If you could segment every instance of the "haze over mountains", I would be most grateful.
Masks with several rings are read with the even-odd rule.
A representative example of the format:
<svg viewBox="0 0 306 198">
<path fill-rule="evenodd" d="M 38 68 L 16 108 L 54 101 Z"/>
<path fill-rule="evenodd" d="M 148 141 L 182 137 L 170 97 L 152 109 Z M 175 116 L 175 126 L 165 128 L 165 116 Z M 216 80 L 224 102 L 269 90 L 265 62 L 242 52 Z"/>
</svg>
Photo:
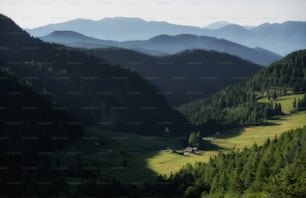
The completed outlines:
<svg viewBox="0 0 306 198">
<path fill-rule="evenodd" d="M 120 41 L 135 40 L 145 40 L 162 34 L 173 35 L 184 34 L 203 35 L 226 39 L 250 47 L 260 47 L 282 55 L 285 55 L 296 50 L 306 48 L 306 41 L 305 37 L 306 33 L 306 22 L 298 22 L 290 21 L 278 24 L 279 23 L 272 24 L 266 23 L 252 28 L 231 24 L 223 26 L 222 23 L 219 29 L 212 29 L 180 25 L 172 24 L 165 22 L 147 21 L 137 18 L 114 17 L 116 18 L 106 18 L 97 21 L 85 19 L 77 19 L 61 23 L 48 25 L 32 29 L 26 30 L 32 35 L 38 37 L 47 35 L 54 31 L 61 30 L 66 30 L 75 31 L 82 34 L 99 39 Z"/>
<path fill-rule="evenodd" d="M 88 50 L 88 52 L 96 56 L 110 61 L 115 64 L 120 64 L 137 72 L 161 90 L 171 103 L 173 105 L 178 105 L 196 99 L 207 96 L 223 88 L 228 85 L 250 76 L 257 72 L 261 67 L 236 57 L 225 54 L 212 51 L 200 50 L 194 50 L 186 51 L 176 54 L 157 57 L 137 52 L 133 50 L 137 50 L 143 52 L 152 52 L 167 53 L 184 50 L 193 45 L 202 44 L 207 47 L 222 51 L 224 48 L 229 53 L 235 53 L 235 48 L 237 55 L 242 54 L 245 58 L 248 54 L 253 55 L 259 54 L 257 61 L 267 60 L 264 55 L 270 58 L 269 54 L 256 51 L 233 43 L 228 41 L 207 37 L 196 37 L 192 35 L 165 36 L 159 36 L 146 41 L 138 41 L 120 42 L 99 40 L 69 31 L 56 31 L 45 37 L 40 38 L 45 41 L 60 43 L 72 46 L 84 48 L 84 47 L 101 48 Z M 104 48 L 107 46 L 117 46 L 134 49 L 132 50 L 120 48 Z"/>
<path fill-rule="evenodd" d="M 159 35 L 148 40 L 128 41 L 121 42 L 106 40 L 101 40 L 93 38 L 71 31 L 55 31 L 46 36 L 40 37 L 43 41 L 54 43 L 58 43 L 70 46 L 84 48 L 95 48 L 118 47 L 130 49 L 152 55 L 164 55 L 176 53 L 191 49 L 199 49 L 212 50 L 237 56 L 254 63 L 266 66 L 281 58 L 281 56 L 267 50 L 256 48 L 249 48 L 223 39 L 219 39 L 212 37 L 191 35 L 189 34 L 183 34 L 174 36 L 166 35 Z"/>
<path fill-rule="evenodd" d="M 305 125 L 306 109 L 306 49 L 293 52 L 265 68 L 239 57 L 260 59 L 256 54 L 272 57 L 277 55 L 263 48 L 250 48 L 222 39 L 194 34 L 158 35 L 146 40 L 120 42 L 95 38 L 70 30 L 57 30 L 41 39 L 81 48 L 76 48 L 45 42 L 26 33 L 9 18 L 0 13 L 0 182 L 0 196 L 11 197 L 184 197 L 306 197 L 305 181 L 306 175 L 306 128 L 287 131 Z M 209 27 L 235 32 L 246 31 L 244 27 L 219 23 Z M 278 34 L 301 38 L 300 31 L 293 36 L 286 29 Z M 174 54 L 154 57 L 145 53 Z M 212 49 L 220 51 L 193 49 L 199 47 Z M 235 52 L 237 56 L 227 54 Z M 263 56 L 261 61 L 268 61 Z"/>
</svg>

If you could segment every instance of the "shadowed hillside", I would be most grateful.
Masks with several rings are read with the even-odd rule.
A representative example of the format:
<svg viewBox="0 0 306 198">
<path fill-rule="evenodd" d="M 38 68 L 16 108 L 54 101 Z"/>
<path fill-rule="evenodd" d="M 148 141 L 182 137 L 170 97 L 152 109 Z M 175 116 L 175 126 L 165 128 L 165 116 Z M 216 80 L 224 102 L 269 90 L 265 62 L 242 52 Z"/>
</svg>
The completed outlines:
<svg viewBox="0 0 306 198">
<path fill-rule="evenodd" d="M 160 89 L 173 105 L 177 105 L 197 99 L 208 96 L 231 84 L 240 82 L 240 81 L 249 77 L 261 69 L 261 67 L 243 60 L 237 57 L 222 53 L 212 51 L 198 50 L 188 50 L 178 54 L 160 57 L 149 56 L 134 51 L 116 48 L 109 48 L 107 49 L 94 49 L 87 51 L 90 53 L 102 58 L 104 58 L 114 63 L 125 65 L 129 68 L 139 73 L 145 78 L 154 84 Z"/>
<path fill-rule="evenodd" d="M 139 75 L 119 66 L 112 65 L 106 61 L 89 55 L 78 50 L 52 44 L 45 43 L 38 39 L 31 38 L 27 33 L 23 31 L 9 19 L 1 14 L 0 27 L 0 44 L 1 46 L 0 63 L 10 69 L 15 76 L 22 79 L 26 79 L 35 91 L 44 93 L 50 97 L 56 104 L 72 112 L 86 124 L 144 134 L 163 134 L 166 127 L 170 127 L 177 133 L 184 132 L 184 118 L 178 113 L 169 107 L 165 98 L 159 94 L 158 90 Z"/>
</svg>

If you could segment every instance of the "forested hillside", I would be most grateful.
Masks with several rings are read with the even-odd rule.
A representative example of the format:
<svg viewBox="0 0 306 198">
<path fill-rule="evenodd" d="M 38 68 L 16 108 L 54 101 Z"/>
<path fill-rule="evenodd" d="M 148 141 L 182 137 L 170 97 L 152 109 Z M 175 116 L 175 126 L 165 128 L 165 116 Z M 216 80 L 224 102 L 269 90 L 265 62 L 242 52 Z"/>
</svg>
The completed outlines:
<svg viewBox="0 0 306 198">
<path fill-rule="evenodd" d="M 184 197 L 188 198 L 205 197 L 217 198 L 228 197 L 259 197 L 302 198 L 306 197 L 306 127 L 304 122 L 306 115 L 306 50 L 297 51 L 265 68 L 231 55 L 205 50 L 189 50 L 170 56 L 157 57 L 146 55 L 129 50 L 115 48 L 90 50 L 73 48 L 47 43 L 30 36 L 7 17 L 0 13 L 0 197 L 154 197 Z M 156 40 L 162 44 L 165 37 L 160 37 Z M 66 37 L 71 37 L 71 32 L 66 32 Z M 192 102 L 178 106 L 187 100 Z M 173 107 L 168 105 L 167 97 Z M 85 40 L 93 41 L 90 37 Z"/>
<path fill-rule="evenodd" d="M 227 154 L 220 154 L 206 164 L 200 163 L 196 164 L 195 167 L 189 166 L 184 167 L 181 171 L 171 177 L 169 181 L 173 186 L 167 188 L 168 193 L 178 191 L 177 196 L 192 197 L 277 197 L 282 198 L 299 197 L 301 198 L 306 196 L 305 181 L 306 183 L 306 127 L 290 131 L 284 134 L 280 137 L 276 137 L 272 140 L 267 140 L 265 144 L 259 147 L 255 144 L 252 148 L 245 149 L 241 152 L 234 152 Z"/>
<path fill-rule="evenodd" d="M 172 105 L 178 105 L 208 96 L 222 89 L 231 84 L 237 83 L 244 79 L 253 75 L 263 67 L 259 66 L 234 56 L 213 51 L 199 50 L 189 50 L 173 55 L 160 57 L 156 57 L 143 54 L 131 50 L 116 48 L 109 48 L 105 49 L 96 49 L 88 50 L 89 53 L 108 60 L 116 64 L 120 64 L 124 65 L 140 74 L 154 85 L 157 86 L 168 99 Z"/>
<path fill-rule="evenodd" d="M 4 67 L 0 66 L 0 151 L 0 195 L 13 195 L 24 196 L 27 191 L 26 188 L 35 189 L 29 187 L 42 180 L 54 181 L 55 178 L 47 171 L 51 163 L 51 154 L 56 150 L 61 149 L 72 142 L 83 134 L 83 128 L 78 120 L 64 109 L 59 108 L 53 104 L 42 94 L 35 94 L 25 81 L 21 81 L 14 78 L 7 71 Z M 45 193 L 50 191 L 51 185 L 43 189 Z M 19 187 L 13 183 L 20 183 Z"/>
<path fill-rule="evenodd" d="M 232 127 L 246 125 L 253 125 L 265 123 L 265 122 L 269 117 L 282 114 L 281 105 L 276 103 L 272 104 L 273 100 L 279 96 L 288 94 L 289 92 L 298 93 L 306 93 L 306 50 L 303 50 L 292 53 L 281 60 L 262 70 L 249 79 L 237 85 L 231 86 L 208 98 L 191 102 L 191 103 L 180 106 L 180 111 L 193 123 L 199 125 L 208 125 L 213 128 L 219 128 L 223 126 L 228 126 Z M 268 103 L 259 103 L 257 100 L 263 97 L 267 97 L 270 102 Z M 299 106 L 299 111 L 305 108 L 302 103 Z"/>
<path fill-rule="evenodd" d="M 84 123 L 92 125 L 147 135 L 152 134 L 159 135 L 164 133 L 164 129 L 168 127 L 176 133 L 184 133 L 185 119 L 177 112 L 171 109 L 164 97 L 160 95 L 158 90 L 139 75 L 121 67 L 112 65 L 106 61 L 84 53 L 78 50 L 56 45 L 44 43 L 38 39 L 32 38 L 22 30 L 11 20 L 3 15 L 1 15 L 0 26 L 0 43 L 1 49 L 0 58 L 0 62 L 3 66 L 7 67 L 14 76 L 18 78 L 23 79 L 37 92 L 41 92 L 50 97 L 53 102 L 60 106 L 69 110 Z"/>
</svg>

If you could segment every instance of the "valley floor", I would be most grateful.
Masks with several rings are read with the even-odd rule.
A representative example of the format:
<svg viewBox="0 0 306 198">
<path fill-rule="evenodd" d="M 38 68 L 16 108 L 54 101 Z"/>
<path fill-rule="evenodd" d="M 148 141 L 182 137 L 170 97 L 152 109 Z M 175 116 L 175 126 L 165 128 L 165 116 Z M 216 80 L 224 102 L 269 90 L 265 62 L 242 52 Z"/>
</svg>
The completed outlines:
<svg viewBox="0 0 306 198">
<path fill-rule="evenodd" d="M 146 181 L 156 181 L 158 175 L 167 176 L 178 171 L 181 168 L 188 163 L 193 164 L 197 162 L 206 162 L 220 152 L 227 152 L 231 150 L 241 150 L 245 147 L 250 147 L 255 143 L 259 145 L 263 144 L 267 138 L 272 139 L 291 129 L 297 128 L 306 125 L 306 111 L 293 114 L 275 117 L 273 120 L 269 120 L 267 125 L 232 129 L 227 131 L 221 132 L 220 136 L 203 137 L 203 140 L 209 149 L 200 151 L 199 154 L 190 154 L 187 156 L 172 152 L 171 149 L 177 149 L 178 152 L 183 152 L 184 147 L 178 139 L 163 137 L 151 137 L 135 135 L 92 128 L 87 128 L 87 132 L 85 136 L 66 149 L 65 152 L 60 152 L 57 156 L 68 164 L 74 163 L 79 160 L 88 167 L 97 170 L 98 174 L 98 180 L 105 183 L 104 178 L 120 179 L 122 183 L 141 184 Z M 83 178 L 70 178 L 72 183 Z"/>
<path fill-rule="evenodd" d="M 302 111 L 291 115 L 286 115 L 277 117 L 273 120 L 269 120 L 269 125 L 261 126 L 257 126 L 232 129 L 222 133 L 225 133 L 217 137 L 208 137 L 202 138 L 207 141 L 212 145 L 220 148 L 216 150 L 201 151 L 201 155 L 194 155 L 192 154 L 188 157 L 182 156 L 163 150 L 159 152 L 155 155 L 147 160 L 150 168 L 155 172 L 159 174 L 165 175 L 169 175 L 176 172 L 183 166 L 189 163 L 193 164 L 197 162 L 207 162 L 212 157 L 218 154 L 219 151 L 226 152 L 234 149 L 237 150 L 241 150 L 245 147 L 250 147 L 254 144 L 261 145 L 269 138 L 272 139 L 276 136 L 280 136 L 282 133 L 286 132 L 291 129 L 299 128 L 306 125 L 306 111 Z"/>
</svg>

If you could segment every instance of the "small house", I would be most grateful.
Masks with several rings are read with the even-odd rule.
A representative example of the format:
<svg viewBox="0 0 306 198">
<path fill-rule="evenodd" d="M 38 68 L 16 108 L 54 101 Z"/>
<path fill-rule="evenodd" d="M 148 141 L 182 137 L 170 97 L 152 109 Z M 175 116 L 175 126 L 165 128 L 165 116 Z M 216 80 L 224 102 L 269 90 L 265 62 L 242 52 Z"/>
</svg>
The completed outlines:
<svg viewBox="0 0 306 198">
<path fill-rule="evenodd" d="M 186 147 L 184 150 L 185 152 L 190 153 L 194 153 L 198 151 L 198 148 L 196 147 Z"/>
</svg>

